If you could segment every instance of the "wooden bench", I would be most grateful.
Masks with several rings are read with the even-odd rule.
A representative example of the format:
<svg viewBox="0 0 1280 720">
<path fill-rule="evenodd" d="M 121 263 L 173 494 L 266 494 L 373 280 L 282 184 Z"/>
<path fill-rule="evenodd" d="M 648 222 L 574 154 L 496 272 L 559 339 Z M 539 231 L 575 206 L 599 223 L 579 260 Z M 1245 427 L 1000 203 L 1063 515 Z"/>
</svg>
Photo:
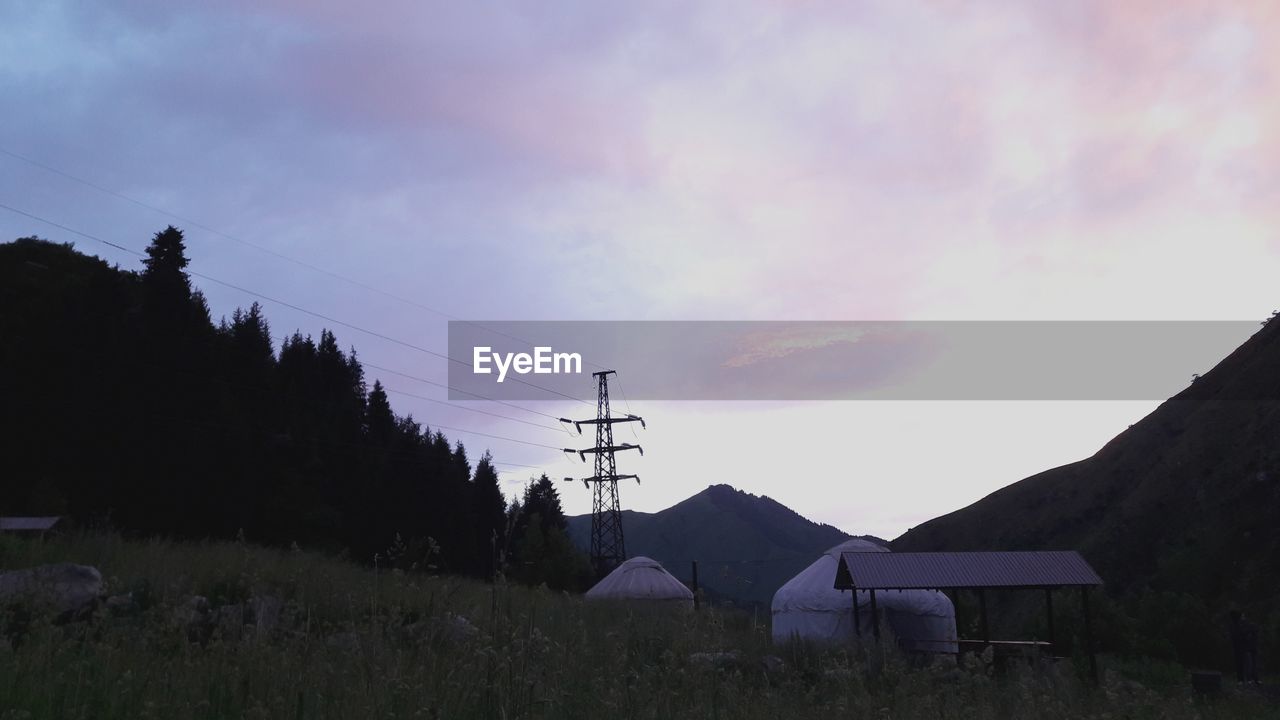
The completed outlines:
<svg viewBox="0 0 1280 720">
<path fill-rule="evenodd" d="M 1031 640 L 993 640 L 989 641 L 965 639 L 957 640 L 960 655 L 967 652 L 983 653 L 988 645 L 993 649 L 993 664 L 998 671 L 1002 671 L 1014 663 L 1024 662 L 1032 665 L 1040 660 L 1052 657 L 1052 646 L 1050 642 Z"/>
</svg>

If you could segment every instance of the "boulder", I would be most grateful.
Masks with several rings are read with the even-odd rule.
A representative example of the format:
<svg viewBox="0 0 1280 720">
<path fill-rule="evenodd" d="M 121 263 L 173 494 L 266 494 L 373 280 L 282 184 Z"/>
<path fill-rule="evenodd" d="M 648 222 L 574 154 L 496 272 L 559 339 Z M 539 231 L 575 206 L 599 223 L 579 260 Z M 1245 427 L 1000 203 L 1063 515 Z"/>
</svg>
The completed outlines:
<svg viewBox="0 0 1280 720">
<path fill-rule="evenodd" d="M 445 638 L 454 643 L 462 643 L 472 639 L 480 632 L 465 616 L 448 613 L 438 620 L 438 627 Z"/>
<path fill-rule="evenodd" d="M 724 670 L 738 668 L 741 664 L 741 653 L 735 650 L 727 651 L 705 652 L 692 653 L 687 657 L 690 665 L 703 669 L 713 669 Z"/>
<path fill-rule="evenodd" d="M 397 637 L 400 641 L 410 645 L 438 640 L 458 644 L 465 643 L 477 637 L 481 632 L 465 616 L 448 613 L 443 615 L 416 622 L 405 623 L 398 628 Z"/>
<path fill-rule="evenodd" d="M 240 640 L 243 634 L 246 617 L 246 606 L 240 603 L 217 607 L 211 614 L 212 623 L 217 629 L 221 638 L 225 641 L 233 641 Z"/>
<path fill-rule="evenodd" d="M 762 668 L 767 675 L 774 675 L 782 673 L 786 670 L 786 664 L 783 659 L 775 655 L 768 655 L 761 658 L 761 664 Z"/>
<path fill-rule="evenodd" d="M 118 616 L 131 615 L 137 613 L 138 606 L 131 591 L 130 593 L 120 594 L 108 597 L 104 604 L 107 611 L 114 615 Z"/>
<path fill-rule="evenodd" d="M 174 608 L 172 616 L 175 624 L 181 625 L 202 624 L 206 622 L 209 611 L 209 602 L 204 596 L 190 596 L 186 601 Z"/>
<path fill-rule="evenodd" d="M 207 598 L 200 596 L 193 596 L 173 609 L 171 617 L 173 624 L 184 632 L 190 642 L 197 642 L 202 644 L 207 641 L 212 628 L 210 608 Z"/>
<path fill-rule="evenodd" d="M 280 598 L 272 596 L 257 596 L 250 601 L 249 607 L 255 627 L 255 635 L 262 636 L 269 634 L 280 624 L 284 603 Z"/>
<path fill-rule="evenodd" d="M 46 608 L 63 617 L 72 617 L 92 611 L 103 592 L 103 581 L 100 572 L 93 567 L 68 563 L 60 563 L 0 574 L 0 603 L 29 603 Z"/>
</svg>

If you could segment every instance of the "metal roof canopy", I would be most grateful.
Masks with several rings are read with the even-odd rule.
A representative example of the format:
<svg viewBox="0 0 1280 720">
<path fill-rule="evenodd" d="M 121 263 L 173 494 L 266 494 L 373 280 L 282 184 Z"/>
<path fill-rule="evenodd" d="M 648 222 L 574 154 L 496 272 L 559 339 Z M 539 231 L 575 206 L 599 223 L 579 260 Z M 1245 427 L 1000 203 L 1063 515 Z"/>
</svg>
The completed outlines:
<svg viewBox="0 0 1280 720">
<path fill-rule="evenodd" d="M 50 529 L 59 522 L 61 516 L 46 516 L 44 517 L 0 517 L 0 531 L 45 531 Z"/>
<path fill-rule="evenodd" d="M 1045 597 L 1049 647 L 1056 645 L 1053 604 L 1053 590 L 1063 588 L 1080 588 L 1085 649 L 1089 656 L 1091 674 L 1096 684 L 1099 677 L 1096 653 L 1093 643 L 1088 593 L 1090 589 L 1102 585 L 1102 579 L 1076 551 L 995 551 L 997 552 L 842 553 L 833 586 L 841 590 L 854 590 L 852 605 L 855 628 L 861 628 L 856 590 L 869 591 L 875 636 L 880 637 L 876 598 L 876 590 L 951 590 L 957 615 L 961 590 L 976 591 L 979 603 L 981 644 L 992 646 L 985 589 L 1043 590 Z"/>
<path fill-rule="evenodd" d="M 1089 587 L 1102 585 L 1102 579 L 1076 551 L 1021 551 L 1008 552 L 842 553 L 834 584 L 835 589 L 936 589 Z"/>
</svg>

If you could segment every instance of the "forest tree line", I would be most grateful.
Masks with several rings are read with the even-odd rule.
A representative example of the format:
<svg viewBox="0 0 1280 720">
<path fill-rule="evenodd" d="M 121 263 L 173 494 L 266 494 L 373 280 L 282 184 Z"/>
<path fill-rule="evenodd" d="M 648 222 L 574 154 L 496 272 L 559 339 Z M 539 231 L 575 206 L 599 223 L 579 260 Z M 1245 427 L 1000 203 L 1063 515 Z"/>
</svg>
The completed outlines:
<svg viewBox="0 0 1280 720">
<path fill-rule="evenodd" d="M 501 571 L 528 582 L 575 589 L 590 577 L 586 558 L 568 541 L 566 520 L 554 484 L 545 476 L 529 483 L 522 498 L 508 506 L 488 452 L 473 460 L 463 444 L 394 411 L 380 381 L 370 387 L 354 348 L 344 352 L 333 332 L 324 329 L 318 339 L 295 332 L 276 351 L 267 319 L 257 303 L 215 324 L 204 296 L 191 283 L 183 232 L 171 226 L 153 236 L 141 269 L 129 272 L 65 246 L 30 237 L 0 245 L 0 379 L 5 492 L 0 493 L 0 515 L 64 515 L 80 526 L 110 528 L 131 535 L 188 539 L 244 537 L 263 544 L 301 546 L 348 554 L 362 562 L 490 577 Z"/>
</svg>

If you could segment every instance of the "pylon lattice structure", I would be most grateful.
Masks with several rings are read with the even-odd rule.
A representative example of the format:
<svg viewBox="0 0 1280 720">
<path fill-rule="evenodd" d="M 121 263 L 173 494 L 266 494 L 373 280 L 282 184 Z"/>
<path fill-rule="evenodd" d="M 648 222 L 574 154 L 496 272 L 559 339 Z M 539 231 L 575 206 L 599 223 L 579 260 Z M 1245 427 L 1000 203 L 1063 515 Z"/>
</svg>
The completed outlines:
<svg viewBox="0 0 1280 720">
<path fill-rule="evenodd" d="M 639 444 L 614 444 L 613 424 L 639 421 L 645 427 L 643 418 L 631 414 L 615 416 L 611 413 L 608 384 L 608 376 L 617 372 L 610 370 L 593 373 L 598 382 L 597 415 L 595 419 L 575 421 L 561 418 L 561 422 L 572 423 L 581 435 L 583 425 L 595 425 L 596 433 L 595 447 L 579 450 L 565 448 L 565 452 L 578 454 L 584 462 L 586 454 L 595 454 L 594 475 L 583 479 L 584 484 L 593 490 L 593 501 L 590 555 L 592 564 L 598 576 L 602 576 L 627 559 L 618 488 L 618 480 L 640 478 L 636 475 L 617 475 L 615 452 L 635 449 L 643 455 L 643 450 Z"/>
</svg>

